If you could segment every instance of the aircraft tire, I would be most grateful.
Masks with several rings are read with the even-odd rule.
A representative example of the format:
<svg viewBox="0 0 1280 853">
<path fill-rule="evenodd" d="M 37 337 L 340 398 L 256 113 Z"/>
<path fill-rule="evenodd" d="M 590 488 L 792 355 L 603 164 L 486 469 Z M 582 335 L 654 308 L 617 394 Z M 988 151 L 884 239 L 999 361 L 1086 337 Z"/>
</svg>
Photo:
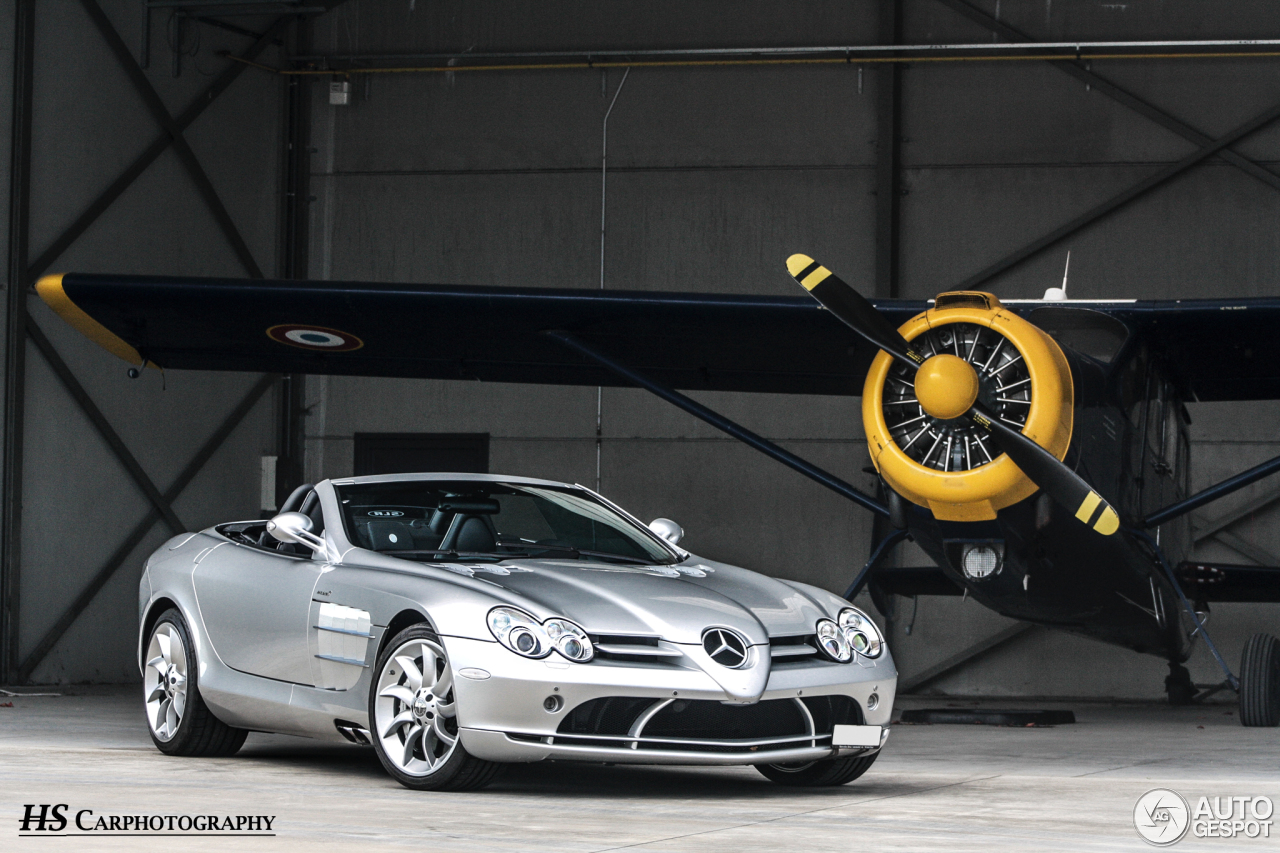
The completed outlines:
<svg viewBox="0 0 1280 853">
<path fill-rule="evenodd" d="M 1247 642 L 1242 656 L 1239 705 L 1241 723 L 1248 727 L 1275 727 L 1280 725 L 1280 640 L 1269 634 L 1255 634 Z"/>
</svg>

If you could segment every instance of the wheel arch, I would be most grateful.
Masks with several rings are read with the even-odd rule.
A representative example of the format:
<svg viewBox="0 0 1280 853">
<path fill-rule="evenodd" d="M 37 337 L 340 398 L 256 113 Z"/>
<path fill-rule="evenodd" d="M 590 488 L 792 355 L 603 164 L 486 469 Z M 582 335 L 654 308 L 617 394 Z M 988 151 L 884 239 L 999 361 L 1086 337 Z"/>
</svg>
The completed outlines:
<svg viewBox="0 0 1280 853">
<path fill-rule="evenodd" d="M 173 599 L 165 595 L 161 595 L 152 601 L 148 606 L 145 614 L 141 622 L 137 649 L 138 663 L 140 672 L 146 664 L 144 660 L 146 643 L 155 624 L 163 613 L 169 609 L 175 609 L 183 613 L 181 606 Z"/>
<path fill-rule="evenodd" d="M 432 620 L 420 609 L 406 608 L 395 615 L 388 623 L 383 633 L 374 657 L 374 661 L 380 660 L 382 654 L 392 637 L 409 627 L 416 624 L 426 623 L 434 631 L 438 630 Z"/>
</svg>

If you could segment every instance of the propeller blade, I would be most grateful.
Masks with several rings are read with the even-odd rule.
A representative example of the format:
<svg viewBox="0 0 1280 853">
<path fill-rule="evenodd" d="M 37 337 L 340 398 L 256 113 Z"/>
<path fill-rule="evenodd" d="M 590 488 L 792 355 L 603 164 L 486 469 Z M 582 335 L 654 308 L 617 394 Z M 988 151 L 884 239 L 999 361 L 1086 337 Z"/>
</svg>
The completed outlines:
<svg viewBox="0 0 1280 853">
<path fill-rule="evenodd" d="M 1119 529 L 1119 517 L 1115 510 L 1079 476 L 1054 456 L 1019 431 L 1007 425 L 980 403 L 975 403 L 968 414 L 973 423 L 991 434 L 997 444 L 1029 478 L 1061 505 L 1074 514 L 1076 518 L 1102 535 L 1111 535 Z"/>
<path fill-rule="evenodd" d="M 891 323 L 867 300 L 854 289 L 807 255 L 794 254 L 787 261 L 788 271 L 819 303 L 866 340 L 915 369 L 926 359 L 914 350 Z"/>
</svg>

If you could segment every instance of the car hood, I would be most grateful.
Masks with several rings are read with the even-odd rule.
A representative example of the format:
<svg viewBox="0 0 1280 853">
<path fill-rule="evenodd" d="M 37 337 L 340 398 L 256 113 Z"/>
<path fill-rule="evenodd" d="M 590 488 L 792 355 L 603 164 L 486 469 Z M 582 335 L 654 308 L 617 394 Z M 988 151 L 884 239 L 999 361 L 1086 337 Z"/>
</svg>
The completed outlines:
<svg viewBox="0 0 1280 853">
<path fill-rule="evenodd" d="M 593 635 L 654 635 L 678 644 L 700 644 L 704 630 L 714 626 L 734 629 L 754 645 L 766 645 L 771 637 L 811 634 L 818 619 L 831 614 L 813 596 L 787 583 L 741 568 L 692 556 L 675 566 L 637 566 L 597 561 L 562 559 L 516 559 L 497 564 L 466 564 L 458 568 L 514 594 L 539 619 L 556 615 L 571 619 Z"/>
</svg>

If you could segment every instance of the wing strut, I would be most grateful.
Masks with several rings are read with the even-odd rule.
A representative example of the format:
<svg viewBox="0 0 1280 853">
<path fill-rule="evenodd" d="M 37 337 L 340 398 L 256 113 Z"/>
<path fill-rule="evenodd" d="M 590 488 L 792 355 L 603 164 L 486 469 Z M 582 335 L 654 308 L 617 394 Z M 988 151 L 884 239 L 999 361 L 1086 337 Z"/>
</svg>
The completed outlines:
<svg viewBox="0 0 1280 853">
<path fill-rule="evenodd" d="M 612 371 L 635 385 L 645 389 L 711 425 L 876 514 L 889 517 L 888 508 L 853 486 L 684 395 L 657 382 L 617 361 L 569 333 L 564 331 L 549 331 L 545 334 Z"/>
<path fill-rule="evenodd" d="M 1280 455 L 1244 472 L 1208 488 L 1184 500 L 1164 508 L 1143 519 L 1139 525 L 1143 528 L 1152 528 L 1247 486 L 1280 470 Z"/>
</svg>

